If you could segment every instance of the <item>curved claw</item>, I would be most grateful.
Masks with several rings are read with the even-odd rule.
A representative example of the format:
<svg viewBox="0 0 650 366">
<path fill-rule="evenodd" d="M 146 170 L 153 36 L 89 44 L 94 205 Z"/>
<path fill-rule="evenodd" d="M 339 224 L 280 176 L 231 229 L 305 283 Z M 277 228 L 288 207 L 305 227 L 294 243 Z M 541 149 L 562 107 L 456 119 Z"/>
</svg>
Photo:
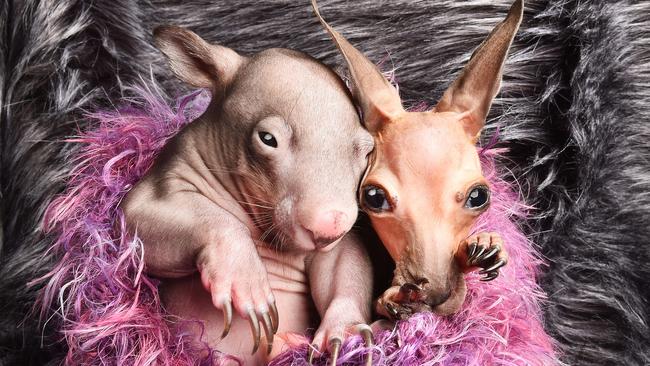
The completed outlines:
<svg viewBox="0 0 650 366">
<path fill-rule="evenodd" d="M 308 365 L 313 365 L 313 361 L 314 353 L 316 350 L 317 346 L 316 344 L 312 344 L 308 346 L 308 357 L 307 362 L 308 360 Z"/>
<path fill-rule="evenodd" d="M 483 270 L 479 271 L 479 274 L 486 274 L 491 272 L 495 272 L 498 269 L 504 266 L 507 262 L 506 260 L 500 259 L 490 267 Z"/>
<path fill-rule="evenodd" d="M 269 305 L 271 318 L 273 327 L 273 334 L 277 333 L 279 326 L 279 316 L 276 304 L 274 300 L 272 301 L 271 301 Z"/>
<path fill-rule="evenodd" d="M 224 327 L 223 331 L 221 335 L 221 339 L 225 338 L 228 335 L 231 328 L 232 320 L 232 304 L 230 299 L 224 299 L 223 304 Z"/>
<path fill-rule="evenodd" d="M 480 245 L 479 245 L 477 250 L 472 257 L 469 258 L 467 262 L 469 266 L 470 265 L 473 265 L 477 263 L 478 262 L 478 258 L 484 253 L 486 249 L 484 246 Z"/>
<path fill-rule="evenodd" d="M 397 318 L 398 314 L 398 312 L 396 308 L 390 303 L 387 302 L 385 305 L 386 310 L 388 311 L 393 318 Z"/>
<path fill-rule="evenodd" d="M 483 278 L 480 279 L 480 281 L 486 282 L 491 281 L 498 277 L 498 271 L 494 271 L 494 272 L 487 273 L 489 274 Z"/>
<path fill-rule="evenodd" d="M 329 340 L 329 346 L 331 354 L 331 360 L 330 365 L 331 365 L 335 366 L 338 360 L 338 358 L 342 342 L 341 338 L 335 337 L 334 337 Z"/>
<path fill-rule="evenodd" d="M 497 245 L 496 245 L 491 249 L 480 258 L 480 261 L 484 261 L 488 259 L 489 259 L 495 255 L 500 251 L 500 247 Z"/>
<path fill-rule="evenodd" d="M 261 336 L 260 331 L 259 321 L 255 313 L 255 312 L 252 308 L 248 308 L 248 315 L 252 333 L 254 341 L 254 346 L 251 354 L 255 354 L 257 351 L 259 347 L 260 341 Z"/>
<path fill-rule="evenodd" d="M 476 252 L 476 251 L 478 244 L 477 242 L 473 242 L 468 245 L 468 250 L 467 254 L 468 258 L 471 258 Z"/>
<path fill-rule="evenodd" d="M 365 324 L 362 324 L 358 326 L 358 331 L 361 335 L 364 340 L 366 347 L 369 348 L 373 347 L 373 333 L 371 327 Z M 369 351 L 366 357 L 366 363 L 365 361 L 366 366 L 372 366 L 372 350 L 369 350 Z"/>
<path fill-rule="evenodd" d="M 274 335 L 272 322 L 268 312 L 264 312 L 260 315 L 262 315 L 263 324 L 266 337 L 267 345 L 267 354 L 270 354 L 272 350 L 273 344 Z"/>
</svg>

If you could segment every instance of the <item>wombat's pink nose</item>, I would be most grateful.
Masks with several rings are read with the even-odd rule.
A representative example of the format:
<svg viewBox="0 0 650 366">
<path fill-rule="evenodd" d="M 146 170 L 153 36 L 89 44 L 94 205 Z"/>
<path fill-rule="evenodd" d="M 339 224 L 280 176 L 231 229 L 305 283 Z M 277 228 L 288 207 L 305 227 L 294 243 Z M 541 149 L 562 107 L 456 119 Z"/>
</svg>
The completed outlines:
<svg viewBox="0 0 650 366">
<path fill-rule="evenodd" d="M 317 247 L 323 247 L 335 241 L 345 234 L 348 229 L 348 218 L 346 214 L 340 211 L 332 210 L 320 213 L 313 219 L 311 223 L 305 226 L 305 227 L 310 233 L 314 242 Z"/>
</svg>

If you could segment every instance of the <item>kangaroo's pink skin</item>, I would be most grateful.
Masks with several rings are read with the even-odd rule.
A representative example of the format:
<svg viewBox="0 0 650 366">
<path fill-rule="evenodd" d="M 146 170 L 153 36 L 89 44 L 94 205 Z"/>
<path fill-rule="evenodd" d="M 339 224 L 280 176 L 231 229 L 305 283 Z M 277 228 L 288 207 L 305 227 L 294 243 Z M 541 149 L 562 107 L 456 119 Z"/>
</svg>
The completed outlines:
<svg viewBox="0 0 650 366">
<path fill-rule="evenodd" d="M 344 84 L 330 69 L 300 52 L 279 49 L 267 50 L 251 57 L 244 57 L 227 48 L 208 44 L 192 32 L 175 26 L 156 29 L 156 43 L 169 58 L 175 74 L 188 83 L 211 90 L 213 98 L 205 113 L 197 120 L 186 127 L 167 144 L 150 171 L 128 194 L 122 204 L 129 232 L 138 234 L 145 246 L 144 257 L 149 274 L 166 278 L 160 292 L 166 308 L 183 319 L 198 319 L 205 322 L 203 341 L 221 351 L 238 356 L 247 364 L 263 364 L 282 350 L 283 339 L 272 334 L 291 332 L 303 333 L 309 328 L 317 328 L 315 343 L 321 349 L 332 336 L 342 338 L 357 325 L 369 322 L 372 286 L 370 264 L 359 239 L 348 233 L 357 217 L 356 189 L 373 145 L 372 138 L 363 128 Z M 261 337 L 262 352 L 256 352 Z"/>
<path fill-rule="evenodd" d="M 459 77 L 447 90 L 437 105 L 431 110 L 423 112 L 408 112 L 403 109 L 398 92 L 381 73 L 374 64 L 324 21 L 319 12 L 315 0 L 311 0 L 317 16 L 346 60 L 350 70 L 353 94 L 363 113 L 364 123 L 375 139 L 375 149 L 365 177 L 361 185 L 360 200 L 381 240 L 396 263 L 393 284 L 378 301 L 377 311 L 391 318 L 404 318 L 421 310 L 430 310 L 442 315 L 454 314 L 462 307 L 467 291 L 464 274 L 480 266 L 487 282 L 497 277 L 499 268 L 508 262 L 499 233 L 483 233 L 469 237 L 470 231 L 477 219 L 489 206 L 489 184 L 482 173 L 480 160 L 475 146 L 493 99 L 499 91 L 503 64 L 523 16 L 523 0 L 516 0 L 506 19 L 498 25 L 475 52 Z"/>
</svg>

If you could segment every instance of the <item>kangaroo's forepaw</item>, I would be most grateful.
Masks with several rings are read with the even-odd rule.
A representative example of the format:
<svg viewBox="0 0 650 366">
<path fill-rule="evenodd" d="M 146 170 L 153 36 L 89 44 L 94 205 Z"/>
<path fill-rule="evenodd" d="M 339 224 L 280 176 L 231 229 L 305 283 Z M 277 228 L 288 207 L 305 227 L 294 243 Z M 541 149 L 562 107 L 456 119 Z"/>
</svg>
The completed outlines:
<svg viewBox="0 0 650 366">
<path fill-rule="evenodd" d="M 464 241 L 466 257 L 464 265 L 466 271 L 470 271 L 477 267 L 482 269 L 478 273 L 485 276 L 481 278 L 481 281 L 491 281 L 498 277 L 499 273 L 499 269 L 506 265 L 508 261 L 508 255 L 504 248 L 502 239 L 498 233 L 480 233 L 469 237 Z"/>
</svg>

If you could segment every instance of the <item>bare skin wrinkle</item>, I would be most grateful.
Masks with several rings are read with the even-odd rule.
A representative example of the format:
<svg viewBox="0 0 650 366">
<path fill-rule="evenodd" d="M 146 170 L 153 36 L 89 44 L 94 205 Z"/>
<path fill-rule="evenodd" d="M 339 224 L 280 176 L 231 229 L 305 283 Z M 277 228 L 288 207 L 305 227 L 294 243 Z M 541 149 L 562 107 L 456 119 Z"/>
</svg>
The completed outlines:
<svg viewBox="0 0 650 366">
<path fill-rule="evenodd" d="M 303 53 L 285 49 L 269 49 L 248 57 L 226 47 L 208 43 L 190 31 L 176 26 L 166 26 L 155 29 L 155 43 L 169 59 L 171 68 L 180 79 L 192 86 L 210 89 L 213 98 L 205 113 L 185 128 L 166 146 L 150 171 L 128 194 L 121 206 L 125 214 L 129 232 L 138 234 L 145 246 L 145 262 L 148 273 L 162 279 L 161 296 L 166 309 L 181 319 L 198 319 L 205 323 L 203 341 L 220 351 L 240 357 L 245 365 L 264 364 L 282 350 L 285 338 L 273 335 L 291 332 L 303 334 L 309 328 L 317 329 L 312 349 L 321 352 L 331 345 L 333 354 L 338 341 L 353 333 L 362 333 L 369 344 L 373 341 L 366 325 L 370 320 L 372 279 L 369 259 L 359 238 L 348 233 L 357 217 L 357 188 L 367 164 L 367 156 L 373 148 L 373 137 L 363 128 L 345 85 L 329 68 Z"/>
<path fill-rule="evenodd" d="M 485 281 L 496 279 L 499 268 L 507 263 L 507 254 L 498 233 L 481 233 L 470 236 L 470 231 L 478 216 L 489 207 L 489 185 L 483 176 L 476 145 L 493 100 L 500 88 L 503 64 L 523 16 L 523 0 L 515 0 L 505 20 L 498 24 L 473 54 L 470 60 L 433 109 L 425 112 L 405 112 L 397 90 L 367 58 L 321 17 L 316 1 L 312 0 L 312 5 L 321 23 L 343 56 L 349 68 L 354 100 L 361 108 L 365 125 L 375 139 L 375 149 L 360 189 L 360 200 L 382 242 L 396 263 L 393 284 L 377 302 L 376 311 L 392 319 L 404 318 L 417 311 L 428 310 L 444 315 L 455 313 L 460 309 L 466 294 L 464 273 L 480 268 Z"/>
</svg>

